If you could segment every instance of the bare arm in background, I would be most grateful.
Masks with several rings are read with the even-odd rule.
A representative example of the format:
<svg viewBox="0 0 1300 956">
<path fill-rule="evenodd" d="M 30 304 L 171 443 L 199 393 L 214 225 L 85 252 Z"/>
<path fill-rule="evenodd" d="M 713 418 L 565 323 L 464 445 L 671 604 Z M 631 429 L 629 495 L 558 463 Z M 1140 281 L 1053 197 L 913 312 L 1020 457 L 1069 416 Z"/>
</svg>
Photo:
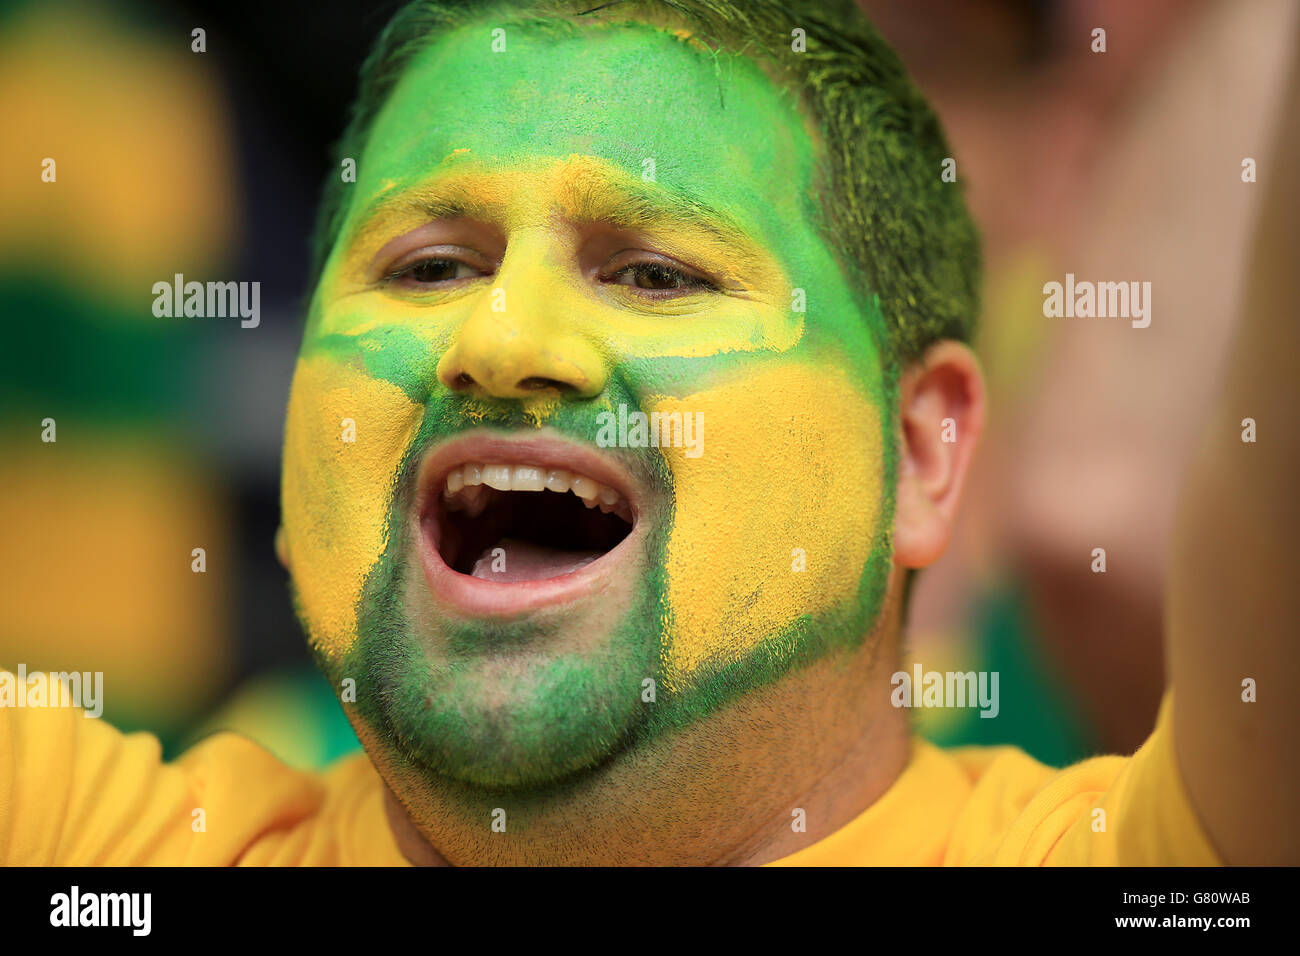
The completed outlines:
<svg viewBox="0 0 1300 956">
<path fill-rule="evenodd" d="M 1242 325 L 1218 403 L 1183 493 L 1173 544 L 1166 601 L 1169 666 L 1175 694 L 1174 733 L 1179 765 L 1191 799 L 1220 855 L 1230 864 L 1296 864 L 1300 862 L 1300 623 L 1300 480 L 1300 313 L 1294 281 L 1300 246 L 1300 33 L 1298 27 L 1272 169 L 1260 169 L 1259 187 L 1265 191 L 1247 276 Z M 1241 441 L 1242 419 L 1254 418 L 1258 431 L 1254 444 Z M 1244 679 L 1257 682 L 1257 703 L 1242 702 Z"/>
</svg>

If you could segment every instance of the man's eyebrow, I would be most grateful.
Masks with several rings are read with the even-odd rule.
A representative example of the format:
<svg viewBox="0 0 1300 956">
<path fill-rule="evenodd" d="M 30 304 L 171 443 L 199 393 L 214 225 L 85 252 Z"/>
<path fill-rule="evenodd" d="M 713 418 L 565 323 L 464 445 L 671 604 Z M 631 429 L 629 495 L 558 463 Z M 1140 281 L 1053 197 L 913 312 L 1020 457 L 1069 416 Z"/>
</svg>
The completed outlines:
<svg viewBox="0 0 1300 956">
<path fill-rule="evenodd" d="M 755 244 L 752 233 L 733 217 L 702 201 L 662 187 L 591 182 L 573 183 L 567 193 L 569 208 L 565 211 L 575 221 L 586 223 L 605 223 L 624 230 L 650 232 L 677 227 L 702 231 L 724 244 L 751 247 Z"/>
<path fill-rule="evenodd" d="M 672 229 L 697 230 L 722 243 L 756 253 L 758 245 L 751 231 L 730 215 L 700 200 L 659 186 L 595 181 L 587 177 L 580 177 L 562 185 L 559 213 L 572 221 L 582 223 L 602 223 L 631 232 L 659 232 Z M 347 239 L 349 243 L 374 222 L 390 214 L 416 213 L 427 222 L 450 219 L 474 219 L 486 221 L 499 218 L 502 208 L 500 200 L 484 196 L 468 186 L 451 180 L 407 189 L 376 198 L 359 216 Z"/>
<path fill-rule="evenodd" d="M 473 195 L 471 191 L 455 183 L 441 183 L 430 186 L 414 187 L 383 195 L 372 201 L 358 217 L 347 238 L 348 245 L 368 227 L 385 216 L 413 212 L 430 222 L 447 219 L 486 219 L 492 203 Z"/>
</svg>

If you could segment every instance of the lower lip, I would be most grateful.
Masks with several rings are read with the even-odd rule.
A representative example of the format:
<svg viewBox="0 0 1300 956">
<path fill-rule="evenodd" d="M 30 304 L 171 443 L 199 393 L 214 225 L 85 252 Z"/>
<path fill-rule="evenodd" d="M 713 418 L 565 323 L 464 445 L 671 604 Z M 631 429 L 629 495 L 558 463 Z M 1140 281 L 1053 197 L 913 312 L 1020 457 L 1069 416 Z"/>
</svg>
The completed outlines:
<svg viewBox="0 0 1300 956">
<path fill-rule="evenodd" d="M 493 582 L 457 572 L 446 563 L 439 551 L 439 524 L 442 506 L 438 503 L 436 510 L 418 519 L 420 526 L 417 538 L 426 581 L 431 593 L 438 601 L 467 616 L 494 618 L 515 617 L 539 610 L 561 606 L 597 595 L 606 589 L 617 574 L 626 567 L 641 533 L 641 521 L 638 517 L 628 535 L 606 554 L 577 570 L 557 577 L 516 582 Z"/>
</svg>

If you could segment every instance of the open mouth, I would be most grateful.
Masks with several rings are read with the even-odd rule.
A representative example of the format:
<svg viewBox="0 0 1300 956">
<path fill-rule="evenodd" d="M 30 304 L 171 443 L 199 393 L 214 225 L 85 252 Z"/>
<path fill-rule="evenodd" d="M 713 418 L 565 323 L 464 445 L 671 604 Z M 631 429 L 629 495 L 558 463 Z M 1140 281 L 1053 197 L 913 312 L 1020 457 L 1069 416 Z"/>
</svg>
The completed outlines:
<svg viewBox="0 0 1300 956">
<path fill-rule="evenodd" d="M 637 531 L 638 517 L 634 486 L 622 471 L 587 449 L 559 441 L 516 441 L 489 439 L 446 446 L 426 465 L 420 514 L 423 556 L 428 583 L 437 595 L 469 612 L 515 613 L 573 598 L 600 588 L 628 549 L 621 546 Z"/>
<path fill-rule="evenodd" d="M 438 552 L 447 565 L 459 573 L 501 583 L 547 579 L 571 573 L 611 552 L 632 531 L 633 517 L 629 503 L 618 491 L 585 475 L 562 468 L 473 462 L 455 468 L 444 478 L 442 524 Z"/>
</svg>

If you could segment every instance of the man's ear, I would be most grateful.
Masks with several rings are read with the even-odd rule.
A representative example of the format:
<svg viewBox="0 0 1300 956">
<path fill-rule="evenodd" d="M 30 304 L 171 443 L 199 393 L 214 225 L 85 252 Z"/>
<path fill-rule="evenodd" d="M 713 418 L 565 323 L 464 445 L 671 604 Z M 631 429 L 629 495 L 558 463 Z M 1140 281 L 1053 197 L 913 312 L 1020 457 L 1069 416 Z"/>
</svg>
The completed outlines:
<svg viewBox="0 0 1300 956">
<path fill-rule="evenodd" d="M 984 386 L 979 364 L 971 349 L 950 339 L 933 344 L 920 359 L 904 370 L 899 380 L 900 451 L 894 532 L 894 560 L 903 568 L 918 569 L 930 565 L 942 555 L 951 536 L 960 497 L 985 418 Z"/>
</svg>

